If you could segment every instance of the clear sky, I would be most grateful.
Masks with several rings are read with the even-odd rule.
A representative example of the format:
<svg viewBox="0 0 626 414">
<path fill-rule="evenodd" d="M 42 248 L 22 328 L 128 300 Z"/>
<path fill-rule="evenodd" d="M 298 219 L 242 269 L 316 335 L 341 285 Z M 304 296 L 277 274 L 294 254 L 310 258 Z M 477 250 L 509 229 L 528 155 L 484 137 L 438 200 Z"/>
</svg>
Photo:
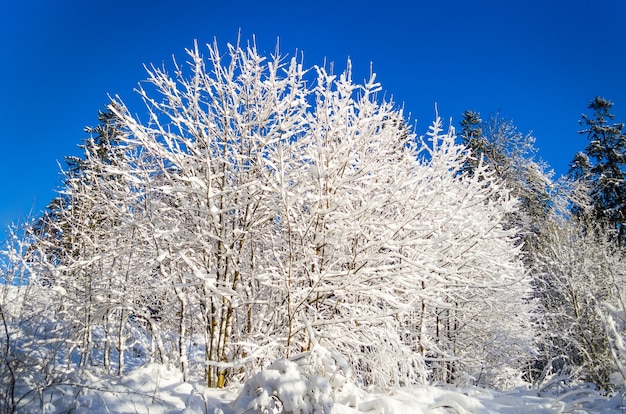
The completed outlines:
<svg viewBox="0 0 626 414">
<path fill-rule="evenodd" d="M 183 62 L 185 48 L 192 47 L 195 38 L 201 46 L 216 39 L 220 45 L 236 42 L 238 31 L 245 42 L 255 35 L 259 51 L 268 54 L 274 51 L 278 37 L 281 51 L 292 55 L 297 50 L 303 53 L 305 66 L 320 65 L 326 60 L 336 62 L 335 67 L 341 71 L 348 57 L 352 60 L 356 81 L 367 77 L 371 62 L 384 90 L 416 120 L 421 135 L 432 121 L 436 102 L 441 116 L 457 125 L 465 108 L 480 111 L 483 117 L 498 110 L 524 132 L 532 131 L 542 158 L 561 176 L 575 153 L 585 147 L 586 139 L 577 134 L 580 115 L 597 94 L 613 101 L 617 121 L 626 122 L 626 0 L 551 0 L 367 1 L 318 0 L 306 2 L 291 1 L 93 0 L 24 0 L 1 2 L 0 9 L 0 233 L 11 222 L 20 220 L 32 210 L 36 214 L 48 204 L 59 184 L 59 164 L 66 155 L 79 154 L 77 146 L 86 136 L 84 126 L 97 125 L 97 113 L 108 101 L 107 95 L 118 95 L 131 106 L 137 101 L 133 89 L 146 75 L 142 64 L 170 65 L 174 54 Z"/>
</svg>

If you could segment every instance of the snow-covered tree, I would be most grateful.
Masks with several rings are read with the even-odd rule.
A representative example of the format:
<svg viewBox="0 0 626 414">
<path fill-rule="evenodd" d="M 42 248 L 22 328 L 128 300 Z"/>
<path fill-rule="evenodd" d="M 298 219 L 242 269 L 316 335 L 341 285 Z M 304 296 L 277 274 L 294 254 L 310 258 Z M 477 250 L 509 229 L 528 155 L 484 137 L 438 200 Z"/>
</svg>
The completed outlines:
<svg viewBox="0 0 626 414">
<path fill-rule="evenodd" d="M 48 224 L 55 227 L 54 237 L 34 242 L 32 251 L 41 253 L 28 262 L 33 277 L 46 278 L 67 292 L 62 307 L 72 343 L 83 357 L 83 365 L 95 363 L 122 374 L 125 354 L 134 343 L 148 358 L 178 365 L 185 378 L 203 371 L 208 385 L 221 387 L 233 380 L 240 380 L 272 361 L 312 350 L 313 340 L 333 354 L 345 354 L 361 381 L 376 384 L 440 381 L 510 386 L 521 377 L 521 366 L 532 355 L 528 282 L 510 216 L 517 210 L 517 202 L 485 163 L 475 163 L 472 174 L 463 174 L 471 153 L 456 142 L 453 128 L 445 132 L 439 117 L 424 138 L 416 138 L 400 110 L 377 95 L 381 89 L 373 74 L 362 84 L 354 83 L 350 64 L 338 75 L 320 66 L 305 70 L 296 58 L 288 59 L 277 53 L 269 59 L 260 55 L 254 46 L 229 46 L 226 56 L 213 43 L 205 60 L 197 46 L 188 51 L 188 65 L 175 64 L 171 76 L 165 68 L 149 67 L 147 81 L 138 89 L 147 109 L 146 119 L 135 115 L 118 99 L 109 108 L 115 121 L 115 143 L 104 148 L 90 140 L 80 163 L 80 173 L 69 175 L 63 190 L 65 205 Z M 47 252 L 63 251 L 62 261 Z"/>
<path fill-rule="evenodd" d="M 546 230 L 556 225 L 554 220 L 561 220 L 557 205 L 559 201 L 557 196 L 560 186 L 552 181 L 552 172 L 548 171 L 545 163 L 536 159 L 537 151 L 534 145 L 535 139 L 530 133 L 524 134 L 509 120 L 496 113 L 483 122 L 479 113 L 468 110 L 463 114 L 461 140 L 472 152 L 473 156 L 466 161 L 465 171 L 471 175 L 480 161 L 484 162 L 520 202 L 519 208 L 508 216 L 508 225 L 517 228 L 517 239 L 521 247 L 526 268 L 532 281 L 533 295 L 537 303 L 545 304 L 553 300 L 550 293 L 545 290 L 542 279 L 544 255 L 553 249 L 553 241 Z M 550 310 L 540 307 L 541 311 L 534 317 L 540 331 L 545 330 L 540 322 L 544 311 L 550 314 Z M 545 362 L 541 356 L 537 365 L 542 366 Z M 542 348 L 543 339 L 536 342 Z"/>
<path fill-rule="evenodd" d="M 522 360 L 532 354 L 532 343 L 528 318 L 531 306 L 528 300 L 528 284 L 516 240 L 517 230 L 509 226 L 508 217 L 516 208 L 516 200 L 511 198 L 503 182 L 497 180 L 488 165 L 478 162 L 472 175 L 460 174 L 472 155 L 462 146 L 453 144 L 454 136 L 452 130 L 441 137 L 436 125 L 432 137 L 433 142 L 426 182 L 418 187 L 424 195 L 420 223 L 431 223 L 429 233 L 419 235 L 420 245 L 416 250 L 427 265 L 424 270 L 425 290 L 439 293 L 422 299 L 423 317 L 431 317 L 425 336 L 431 338 L 435 352 L 432 357 L 437 367 L 435 379 L 440 380 L 509 386 L 517 380 Z"/>
<path fill-rule="evenodd" d="M 615 310 L 622 309 L 626 286 L 626 269 L 623 249 L 615 241 L 615 231 L 592 222 L 581 223 L 574 217 L 560 216 L 544 229 L 545 248 L 536 255 L 536 278 L 540 308 L 538 320 L 540 324 L 539 346 L 543 372 L 539 380 L 545 380 L 546 375 L 563 374 L 575 379 L 594 383 L 605 389 L 612 388 L 611 374 L 620 371 L 618 367 L 619 358 L 623 358 L 618 348 L 618 359 L 613 353 L 617 350 L 610 345 L 624 336 L 624 329 L 618 329 L 614 317 L 621 314 Z"/>
<path fill-rule="evenodd" d="M 580 215 L 587 214 L 599 221 L 610 225 L 619 231 L 621 241 L 626 240 L 626 231 L 623 226 L 626 218 L 626 134 L 624 130 L 624 123 L 610 123 L 616 116 L 610 112 L 613 105 L 611 101 L 597 96 L 590 103 L 588 107 L 594 113 L 590 116 L 583 114 L 580 123 L 584 128 L 580 133 L 587 136 L 589 143 L 583 152 L 576 154 L 570 166 L 570 178 L 583 181 L 589 189 L 589 195 L 593 203 L 592 208 L 586 211 L 579 205 L 574 205 L 575 212 Z"/>
<path fill-rule="evenodd" d="M 67 327 L 60 316 L 59 305 L 64 300 L 65 294 L 63 288 L 46 286 L 36 283 L 29 283 L 31 274 L 26 259 L 34 252 L 30 249 L 33 239 L 21 226 L 13 225 L 9 232 L 9 236 L 0 250 L 0 412 L 5 413 L 23 412 L 27 406 L 41 407 L 44 403 L 42 395 L 46 391 L 67 380 L 68 372 L 66 364 L 71 349 L 67 347 L 66 335 Z M 33 225 L 29 220 L 24 226 Z"/>
<path fill-rule="evenodd" d="M 543 222 L 550 218 L 552 198 L 551 200 L 552 173 L 544 162 L 537 158 L 536 138 L 530 133 L 521 133 L 511 120 L 504 117 L 499 113 L 491 114 L 487 120 L 481 119 L 479 113 L 467 109 L 463 115 L 461 123 L 462 130 L 460 136 L 462 143 L 472 151 L 473 156 L 467 160 L 465 171 L 471 174 L 480 159 L 492 169 L 498 179 L 502 180 L 520 202 L 519 210 L 511 216 L 511 224 L 518 228 L 524 241 L 534 243 L 533 239 L 541 228 Z"/>
<path fill-rule="evenodd" d="M 117 372 L 122 373 L 128 316 L 130 315 L 129 300 L 141 286 L 129 278 L 143 274 L 132 269 L 132 258 L 142 260 L 133 255 L 133 230 L 128 216 L 132 209 L 128 182 L 117 172 L 125 162 L 125 151 L 120 142 L 121 134 L 112 111 L 99 113 L 100 125 L 87 131 L 92 135 L 79 147 L 83 150 L 82 157 L 66 157 L 68 167 L 64 173 L 64 183 L 59 195 L 39 220 L 26 230 L 33 238 L 26 259 L 31 283 L 62 289 L 67 293 L 59 310 L 70 331 L 66 332 L 67 346 L 80 351 L 82 366 L 101 364 L 108 370 L 113 368 L 112 355 L 116 354 Z"/>
</svg>

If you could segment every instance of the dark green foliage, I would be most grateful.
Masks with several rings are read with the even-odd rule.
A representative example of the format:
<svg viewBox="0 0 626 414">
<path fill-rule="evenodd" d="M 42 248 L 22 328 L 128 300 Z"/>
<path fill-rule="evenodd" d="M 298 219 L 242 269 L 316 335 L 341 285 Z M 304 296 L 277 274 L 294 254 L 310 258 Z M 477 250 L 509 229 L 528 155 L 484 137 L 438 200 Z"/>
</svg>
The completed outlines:
<svg viewBox="0 0 626 414">
<path fill-rule="evenodd" d="M 612 101 L 596 96 L 587 107 L 592 111 L 591 115 L 583 114 L 579 124 L 585 128 L 578 133 L 588 136 L 589 142 L 584 151 L 577 153 L 571 164 L 569 173 L 570 177 L 587 185 L 589 189 L 590 206 L 576 204 L 573 211 L 578 215 L 587 215 L 620 231 L 622 240 L 626 235 L 623 228 L 626 215 L 626 184 L 625 177 L 626 155 L 626 136 L 623 123 L 613 123 L 615 116 L 610 112 L 613 105 Z"/>
<path fill-rule="evenodd" d="M 534 146 L 535 138 L 530 134 L 522 134 L 511 121 L 503 117 L 498 113 L 490 116 L 487 120 L 483 120 L 478 112 L 467 110 L 463 115 L 460 138 L 472 154 L 465 166 L 465 173 L 472 174 L 480 162 L 487 164 L 505 184 L 520 202 L 520 212 L 511 218 L 511 225 L 519 228 L 523 233 L 524 238 L 536 232 L 536 230 L 547 217 L 550 210 L 550 197 L 551 175 L 542 161 L 534 161 L 537 150 Z"/>
<path fill-rule="evenodd" d="M 83 150 L 84 156 L 83 158 L 73 156 L 65 157 L 65 161 L 68 167 L 68 173 L 69 177 L 80 176 L 82 170 L 92 163 L 87 163 L 86 159 L 91 157 L 101 160 L 104 164 L 111 165 L 115 165 L 119 160 L 120 155 L 116 149 L 119 149 L 120 140 L 122 135 L 117 116 L 109 109 L 105 111 L 98 111 L 98 119 L 100 123 L 95 127 L 86 127 L 85 132 L 89 133 L 90 137 L 84 140 L 83 144 L 78 146 Z"/>
<path fill-rule="evenodd" d="M 79 182 L 83 185 L 90 185 L 91 177 L 99 176 L 98 171 L 93 171 L 93 166 L 98 164 L 89 161 L 89 159 L 100 159 L 104 164 L 115 165 L 123 155 L 120 148 L 121 130 L 116 116 L 110 109 L 98 113 L 99 124 L 95 127 L 86 127 L 84 131 L 90 134 L 79 147 L 83 152 L 82 156 L 65 156 L 66 169 L 64 173 L 64 188 L 69 188 L 72 181 Z M 40 244 L 30 248 L 45 253 L 50 263 L 62 264 L 71 258 L 76 258 L 78 254 L 74 236 L 69 229 L 72 225 L 68 221 L 81 207 L 82 200 L 73 199 L 70 195 L 61 191 L 58 196 L 51 201 L 43 214 L 28 231 L 40 240 Z M 46 280 L 41 283 L 52 283 L 52 281 Z M 70 214 L 69 210 L 73 208 L 74 212 Z"/>
<path fill-rule="evenodd" d="M 463 114 L 463 118 L 460 124 L 462 129 L 460 136 L 463 144 L 473 151 L 475 155 L 483 154 L 487 145 L 486 139 L 483 135 L 483 131 L 481 126 L 483 122 L 479 113 L 467 109 Z M 467 163 L 465 171 L 471 174 L 475 169 L 479 159 L 473 156 Z"/>
</svg>

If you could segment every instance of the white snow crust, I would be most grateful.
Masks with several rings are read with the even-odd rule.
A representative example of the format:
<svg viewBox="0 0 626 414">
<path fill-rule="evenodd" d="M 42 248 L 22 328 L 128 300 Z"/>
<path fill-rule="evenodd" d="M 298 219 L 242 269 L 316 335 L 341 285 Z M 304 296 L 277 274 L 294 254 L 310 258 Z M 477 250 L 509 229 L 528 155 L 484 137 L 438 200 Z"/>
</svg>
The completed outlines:
<svg viewBox="0 0 626 414">
<path fill-rule="evenodd" d="M 311 366 L 296 361 L 283 359 L 277 361 L 248 379 L 245 384 L 234 384 L 225 389 L 208 388 L 200 384 L 183 382 L 181 371 L 158 364 L 148 364 L 121 377 L 105 377 L 84 373 L 77 379 L 80 383 L 61 385 L 45 390 L 43 407 L 26 406 L 21 412 L 68 413 L 205 413 L 228 414 L 255 413 L 323 413 L 352 414 L 357 413 L 402 414 L 441 413 L 479 414 L 504 413 L 508 414 L 551 413 L 613 413 L 625 411 L 620 395 L 608 399 L 586 384 L 575 387 L 566 392 L 556 392 L 557 388 L 551 389 L 521 389 L 505 392 L 475 387 L 416 385 L 386 389 L 370 389 L 343 381 L 335 381 L 334 386 L 327 376 L 311 374 Z"/>
</svg>

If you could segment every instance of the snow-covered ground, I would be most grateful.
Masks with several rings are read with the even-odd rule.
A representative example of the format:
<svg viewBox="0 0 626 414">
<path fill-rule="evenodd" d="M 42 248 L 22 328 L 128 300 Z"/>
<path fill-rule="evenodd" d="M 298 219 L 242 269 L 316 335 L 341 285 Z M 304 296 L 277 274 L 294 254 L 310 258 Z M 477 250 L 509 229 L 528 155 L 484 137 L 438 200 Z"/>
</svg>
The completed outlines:
<svg viewBox="0 0 626 414">
<path fill-rule="evenodd" d="M 411 386 L 385 390 L 367 390 L 345 383 L 337 390 L 324 378 L 312 378 L 297 371 L 296 365 L 288 361 L 278 361 L 266 370 L 254 376 L 243 386 L 234 386 L 221 390 L 208 388 L 196 383 L 184 383 L 179 371 L 156 364 L 147 365 L 121 377 L 102 378 L 86 374 L 80 379 L 81 384 L 63 384 L 48 389 L 43 395 L 44 407 L 29 407 L 31 412 L 58 413 L 70 412 L 87 413 L 229 413 L 329 412 L 342 414 L 363 413 L 552 413 L 615 413 L 626 412 L 620 397 L 605 398 L 589 387 L 581 386 L 559 394 L 550 391 L 526 390 L 500 392 L 478 388 L 456 388 L 449 386 Z"/>
<path fill-rule="evenodd" d="M 100 368 L 92 366 L 79 371 L 74 364 L 66 365 L 63 352 L 56 352 L 58 361 L 48 375 L 27 370 L 20 371 L 29 377 L 21 378 L 15 391 L 18 413 L 202 413 L 228 414 L 259 413 L 332 413 L 343 414 L 366 413 L 463 413 L 501 413 L 516 414 L 545 413 L 626 413 L 625 392 L 609 397 L 603 395 L 591 384 L 572 384 L 564 377 L 556 377 L 545 381 L 540 389 L 528 387 L 504 392 L 476 387 L 455 387 L 451 385 L 415 385 L 385 389 L 366 387 L 354 380 L 351 367 L 344 358 L 313 341 L 314 345 L 311 351 L 297 355 L 288 360 L 278 360 L 250 377 L 244 384 L 231 384 L 225 389 L 208 388 L 196 380 L 185 382 L 182 373 L 176 367 L 146 362 L 138 354 L 128 353 L 127 372 L 121 376 L 103 373 Z M 21 308 L 20 290 L 16 288 L 4 289 L 3 303 L 14 309 Z M 27 355 L 36 358 L 47 355 L 45 351 L 52 344 L 42 341 L 40 351 Z M 14 331 L 12 339 L 21 350 L 25 344 L 20 331 Z M 21 315 L 5 313 L 8 322 Z M 26 355 L 19 354 L 24 363 Z M 2 405 L 0 400 L 0 412 L 4 412 Z"/>
</svg>

